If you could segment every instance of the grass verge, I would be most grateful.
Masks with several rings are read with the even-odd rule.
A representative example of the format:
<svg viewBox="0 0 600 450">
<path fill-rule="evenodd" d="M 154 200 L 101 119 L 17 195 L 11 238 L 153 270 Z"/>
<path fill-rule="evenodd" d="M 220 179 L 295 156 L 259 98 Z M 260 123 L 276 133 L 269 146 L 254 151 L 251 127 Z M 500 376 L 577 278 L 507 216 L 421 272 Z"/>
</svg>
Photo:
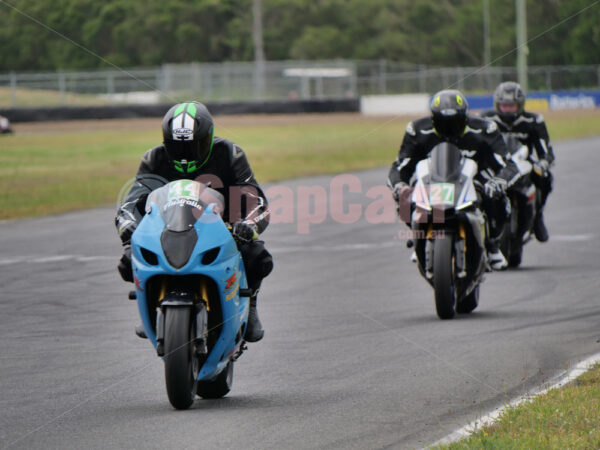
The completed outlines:
<svg viewBox="0 0 600 450">
<path fill-rule="evenodd" d="M 97 121 L 101 126 L 91 127 L 84 121 L 65 128 L 59 122 L 40 125 L 15 125 L 16 134 L 0 136 L 0 220 L 49 214 L 115 203 L 120 189 L 135 173 L 144 151 L 160 142 L 160 119 L 142 121 Z M 332 114 L 333 115 L 230 117 L 217 117 L 217 134 L 234 141 L 244 148 L 260 183 L 311 175 L 349 171 L 391 164 L 397 153 L 409 117 L 385 118 L 369 118 L 358 115 Z M 548 115 L 547 122 L 553 139 L 557 140 L 598 134 L 599 111 L 572 112 Z"/>
<path fill-rule="evenodd" d="M 600 365 L 584 374 L 568 385 L 548 392 L 518 406 L 507 408 L 493 425 L 484 427 L 469 437 L 458 442 L 435 448 L 442 450 L 477 449 L 512 449 L 516 450 L 535 449 L 600 449 Z"/>
</svg>

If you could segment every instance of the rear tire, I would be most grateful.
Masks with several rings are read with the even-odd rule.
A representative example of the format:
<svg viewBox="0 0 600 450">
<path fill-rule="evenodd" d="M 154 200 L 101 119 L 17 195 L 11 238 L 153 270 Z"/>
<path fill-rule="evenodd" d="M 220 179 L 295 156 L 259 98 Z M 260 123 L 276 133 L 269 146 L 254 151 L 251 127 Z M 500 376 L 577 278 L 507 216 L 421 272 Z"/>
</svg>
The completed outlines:
<svg viewBox="0 0 600 450">
<path fill-rule="evenodd" d="M 183 307 L 165 308 L 165 334 L 164 343 L 165 355 L 164 359 L 166 388 L 169 400 L 172 406 L 177 409 L 188 409 L 192 404 L 195 396 L 196 386 L 196 379 L 198 372 L 198 362 L 193 351 L 193 333 L 191 308 Z"/>
<path fill-rule="evenodd" d="M 517 268 L 521 263 L 522 259 L 523 248 L 523 244 L 519 245 L 513 244 L 515 245 L 512 245 L 510 254 L 508 259 L 508 263 L 509 267 L 513 268 Z"/>
<path fill-rule="evenodd" d="M 443 320 L 452 319 L 454 315 L 454 311 L 455 297 L 453 279 L 453 260 L 452 256 L 453 244 L 453 239 L 447 235 L 442 238 L 436 239 L 434 245 L 433 282 L 435 296 L 436 310 L 438 317 Z"/>
<path fill-rule="evenodd" d="M 461 302 L 457 303 L 456 308 L 456 312 L 460 314 L 466 314 L 470 313 L 478 306 L 479 294 L 479 285 L 474 288 L 472 292 L 464 298 Z"/>
<path fill-rule="evenodd" d="M 231 390 L 233 378 L 233 368 L 234 362 L 230 360 L 225 369 L 212 381 L 199 381 L 197 385 L 197 389 L 196 393 L 201 397 L 207 399 L 215 399 L 223 397 Z"/>
</svg>

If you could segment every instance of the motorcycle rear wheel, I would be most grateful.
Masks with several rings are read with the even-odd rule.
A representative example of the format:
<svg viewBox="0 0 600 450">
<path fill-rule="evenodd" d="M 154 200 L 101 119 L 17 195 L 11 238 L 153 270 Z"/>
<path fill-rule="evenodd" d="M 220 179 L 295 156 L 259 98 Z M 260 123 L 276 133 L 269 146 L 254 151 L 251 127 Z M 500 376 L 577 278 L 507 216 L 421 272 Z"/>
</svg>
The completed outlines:
<svg viewBox="0 0 600 450">
<path fill-rule="evenodd" d="M 230 360 L 225 369 L 212 381 L 199 381 L 197 385 L 197 389 L 196 393 L 201 397 L 207 399 L 214 399 L 223 397 L 231 390 L 233 378 L 233 368 L 234 362 Z"/>
<path fill-rule="evenodd" d="M 434 245 L 433 280 L 435 298 L 436 310 L 438 317 L 443 320 L 452 319 L 454 315 L 455 296 L 453 278 L 453 264 L 454 264 L 452 252 L 453 248 L 453 240 L 451 236 L 446 236 L 436 239 Z"/>
<path fill-rule="evenodd" d="M 196 379 L 198 372 L 198 362 L 193 350 L 193 342 L 194 336 L 192 322 L 192 313 L 191 308 L 183 307 L 166 308 L 165 315 L 165 336 L 164 343 L 165 355 L 164 359 L 166 388 L 169 400 L 173 407 L 180 410 L 189 408 L 192 404 L 195 397 L 196 385 Z"/>
<path fill-rule="evenodd" d="M 522 245 L 514 244 L 511 247 L 511 251 L 509 255 L 508 262 L 509 267 L 513 268 L 517 268 L 521 263 L 522 259 L 523 247 Z"/>
</svg>

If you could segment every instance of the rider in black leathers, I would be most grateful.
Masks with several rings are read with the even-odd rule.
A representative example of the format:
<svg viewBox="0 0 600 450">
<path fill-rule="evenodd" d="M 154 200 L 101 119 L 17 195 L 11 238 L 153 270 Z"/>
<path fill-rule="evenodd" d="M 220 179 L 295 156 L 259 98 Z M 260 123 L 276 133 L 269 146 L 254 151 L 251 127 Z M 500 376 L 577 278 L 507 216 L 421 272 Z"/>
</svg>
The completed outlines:
<svg viewBox="0 0 600 450">
<path fill-rule="evenodd" d="M 393 192 L 394 197 L 399 204 L 400 217 L 405 223 L 410 224 L 410 208 L 407 208 L 412 190 L 411 180 L 418 162 L 426 158 L 434 147 L 441 142 L 449 142 L 454 144 L 478 164 L 479 172 L 477 179 L 483 186 L 482 206 L 488 218 L 490 234 L 486 242 L 489 263 L 492 269 L 499 270 L 507 267 L 507 261 L 498 247 L 498 242 L 507 218 L 509 209 L 505 193 L 507 186 L 512 185 L 519 177 L 518 169 L 512 161 L 505 161 L 504 157 L 507 153 L 506 145 L 494 122 L 467 114 L 468 104 L 463 94 L 456 90 L 444 90 L 434 94 L 430 105 L 431 115 L 409 122 L 397 158 L 393 163 L 389 172 L 388 185 Z"/>
<path fill-rule="evenodd" d="M 541 194 L 536 202 L 536 215 L 534 225 L 534 232 L 537 240 L 541 242 L 547 241 L 549 237 L 543 218 L 543 210 L 549 194 L 552 190 L 553 176 L 549 169 L 553 165 L 555 158 L 548 134 L 547 128 L 542 115 L 524 111 L 525 94 L 520 85 L 514 82 L 503 82 L 494 90 L 494 109 L 482 112 L 481 116 L 495 121 L 502 134 L 516 136 L 523 144 L 528 146 L 534 169 L 531 178 L 537 189 Z"/>
<path fill-rule="evenodd" d="M 203 104 L 196 102 L 188 102 L 174 105 L 165 115 L 162 122 L 163 144 L 148 150 L 142 158 L 134 183 L 118 211 L 115 223 L 125 250 L 118 267 L 124 281 L 132 281 L 130 238 L 144 214 L 147 196 L 153 190 L 171 181 L 182 179 L 192 179 L 208 184 L 224 196 L 225 202 L 224 221 L 232 224 L 231 232 L 236 239 L 246 269 L 249 288 L 256 292 L 250 299 L 250 308 L 245 340 L 249 342 L 255 342 L 263 338 L 264 331 L 256 309 L 256 298 L 262 279 L 269 274 L 273 266 L 272 257 L 257 236 L 268 226 L 270 213 L 265 195 L 255 179 L 245 154 L 239 146 L 225 139 L 214 136 L 214 124 L 211 115 Z M 142 329 L 138 326 L 135 333 L 144 337 Z"/>
</svg>

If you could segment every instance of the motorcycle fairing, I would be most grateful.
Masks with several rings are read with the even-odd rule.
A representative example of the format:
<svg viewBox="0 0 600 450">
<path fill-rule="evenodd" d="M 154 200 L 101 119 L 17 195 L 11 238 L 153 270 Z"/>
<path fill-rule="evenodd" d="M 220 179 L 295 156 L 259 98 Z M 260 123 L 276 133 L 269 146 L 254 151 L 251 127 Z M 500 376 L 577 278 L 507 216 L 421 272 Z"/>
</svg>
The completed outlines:
<svg viewBox="0 0 600 450">
<path fill-rule="evenodd" d="M 150 314 L 147 296 L 148 281 L 157 276 L 178 277 L 197 275 L 210 278 L 216 287 L 223 317 L 229 318 L 222 321 L 220 335 L 202 367 L 198 376 L 200 380 L 216 376 L 224 369 L 229 359 L 223 357 L 232 353 L 238 348 L 246 326 L 249 306 L 248 298 L 239 296 L 239 290 L 248 288 L 243 261 L 237 247 L 220 215 L 223 209 L 218 202 L 196 206 L 182 202 L 182 208 L 192 208 L 195 221 L 188 232 L 197 234 L 197 240 L 185 264 L 180 267 L 173 267 L 165 253 L 161 239 L 163 232 L 168 229 L 162 209 L 168 200 L 168 185 L 150 194 L 146 207 L 146 214 L 132 236 L 132 263 L 135 278 L 138 309 L 146 334 L 153 345 L 157 346 L 155 327 Z M 235 273 L 239 284 L 235 294 L 228 288 L 228 279 Z M 155 264 L 151 264 L 142 256 L 149 251 L 156 256 Z M 211 257 L 204 260 L 209 264 L 203 264 L 203 258 L 207 253 L 211 253 Z"/>
<path fill-rule="evenodd" d="M 454 208 L 458 210 L 464 209 L 478 203 L 478 196 L 472 181 L 477 173 L 477 165 L 473 160 L 467 159 L 463 159 L 461 165 L 459 175 L 453 183 L 451 180 L 442 182 L 434 183 L 430 173 L 430 159 L 419 161 L 415 171 L 417 181 L 412 196 L 412 202 L 418 207 L 427 211 L 432 211 L 433 207 Z M 453 192 L 458 192 L 458 195 L 452 195 L 452 201 L 445 201 L 449 197 L 444 195 L 436 201 L 436 196 L 434 190 L 434 186 L 438 186 L 443 192 L 449 184 L 454 186 Z"/>
<path fill-rule="evenodd" d="M 432 280 L 426 269 L 426 244 L 434 238 L 436 232 L 450 233 L 455 235 L 455 245 L 470 249 L 465 256 L 465 276 L 456 280 L 456 291 L 457 299 L 464 298 L 482 281 L 485 264 L 485 217 L 479 208 L 480 200 L 475 188 L 474 179 L 478 172 L 478 166 L 474 160 L 464 157 L 456 147 L 449 144 L 443 144 L 433 148 L 429 158 L 418 162 L 415 172 L 416 182 L 411 199 L 415 207 L 412 214 L 412 228 L 417 237 L 415 249 L 421 274 L 432 284 Z M 453 191 L 454 195 L 443 195 L 444 190 Z"/>
</svg>

